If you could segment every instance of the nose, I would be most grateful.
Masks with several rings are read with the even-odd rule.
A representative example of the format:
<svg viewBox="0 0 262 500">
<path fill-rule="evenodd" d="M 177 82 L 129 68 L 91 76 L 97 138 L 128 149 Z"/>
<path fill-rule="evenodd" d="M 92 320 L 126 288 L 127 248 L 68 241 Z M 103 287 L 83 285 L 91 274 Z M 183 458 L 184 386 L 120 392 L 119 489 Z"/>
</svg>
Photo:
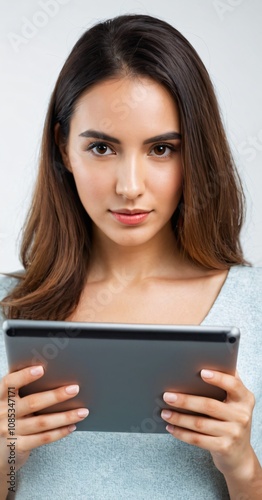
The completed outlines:
<svg viewBox="0 0 262 500">
<path fill-rule="evenodd" d="M 143 162 L 138 160 L 139 159 L 135 156 L 123 159 L 120 164 L 117 174 L 116 187 L 116 194 L 128 199 L 134 199 L 142 195 L 145 189 L 145 174 L 144 169 Z"/>
</svg>

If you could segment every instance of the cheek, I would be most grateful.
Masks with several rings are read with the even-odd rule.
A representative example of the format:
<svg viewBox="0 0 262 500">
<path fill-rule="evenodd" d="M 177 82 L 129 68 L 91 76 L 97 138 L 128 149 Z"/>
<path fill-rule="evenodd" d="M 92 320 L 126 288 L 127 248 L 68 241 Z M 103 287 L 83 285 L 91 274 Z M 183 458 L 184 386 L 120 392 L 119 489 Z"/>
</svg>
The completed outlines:
<svg viewBox="0 0 262 500">
<path fill-rule="evenodd" d="M 82 169 L 79 168 L 72 171 L 80 199 L 85 208 L 89 210 L 90 209 L 105 200 L 106 196 L 108 196 L 108 193 L 112 187 L 110 182 L 105 176 L 101 176 L 98 172 L 92 171 L 86 168 Z"/>
<path fill-rule="evenodd" d="M 163 172 L 161 176 L 157 179 L 155 179 L 154 186 L 154 190 L 160 193 L 166 205 L 171 204 L 171 205 L 178 202 L 182 194 L 183 180 L 182 167 L 181 169 L 179 165 L 174 168 L 171 168 L 169 171 Z"/>
<path fill-rule="evenodd" d="M 88 163 L 86 159 L 77 151 L 72 147 L 71 148 L 69 157 L 71 169 L 79 196 L 83 205 L 87 208 L 87 205 L 92 204 L 96 200 L 102 199 L 101 197 L 105 196 L 105 192 L 107 183 L 106 181 L 106 177 L 103 172 L 99 168 L 95 167 Z"/>
</svg>

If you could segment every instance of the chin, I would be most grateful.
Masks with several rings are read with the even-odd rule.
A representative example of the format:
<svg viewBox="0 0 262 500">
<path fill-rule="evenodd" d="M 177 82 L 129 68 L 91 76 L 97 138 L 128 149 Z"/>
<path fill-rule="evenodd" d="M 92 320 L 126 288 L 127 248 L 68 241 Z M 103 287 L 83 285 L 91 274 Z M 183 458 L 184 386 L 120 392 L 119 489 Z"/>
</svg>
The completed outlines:
<svg viewBox="0 0 262 500">
<path fill-rule="evenodd" d="M 145 237 L 145 234 L 136 235 L 133 227 L 133 229 L 129 229 L 129 233 L 125 234 L 123 233 L 116 236 L 117 235 L 111 235 L 104 233 L 104 236 L 111 242 L 122 247 L 134 247 L 148 242 L 152 237 L 153 236 Z"/>
</svg>

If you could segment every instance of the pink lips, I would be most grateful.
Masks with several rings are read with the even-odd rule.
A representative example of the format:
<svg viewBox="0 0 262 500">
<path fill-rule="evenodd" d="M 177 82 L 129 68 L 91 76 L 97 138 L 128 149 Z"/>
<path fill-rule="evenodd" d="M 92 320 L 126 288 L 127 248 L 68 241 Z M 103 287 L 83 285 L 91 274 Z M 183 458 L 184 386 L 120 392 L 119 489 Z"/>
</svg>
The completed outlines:
<svg viewBox="0 0 262 500">
<path fill-rule="evenodd" d="M 114 211 L 110 211 L 110 212 L 117 221 L 123 224 L 128 225 L 136 225 L 146 220 L 150 213 L 150 211 L 145 211 L 137 209 L 135 210 L 130 210 L 122 209 L 124 210 Z"/>
</svg>

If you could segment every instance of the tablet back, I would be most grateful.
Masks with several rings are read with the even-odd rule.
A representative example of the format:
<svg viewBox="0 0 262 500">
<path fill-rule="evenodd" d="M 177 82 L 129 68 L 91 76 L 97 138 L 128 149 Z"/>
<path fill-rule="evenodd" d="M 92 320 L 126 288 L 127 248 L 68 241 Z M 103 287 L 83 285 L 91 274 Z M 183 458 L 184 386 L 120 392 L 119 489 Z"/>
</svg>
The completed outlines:
<svg viewBox="0 0 262 500">
<path fill-rule="evenodd" d="M 85 420 L 77 424 L 77 430 L 132 432 L 165 432 L 166 424 L 160 416 L 161 409 L 169 406 L 161 399 L 165 391 L 190 393 L 223 400 L 225 396 L 225 392 L 204 382 L 199 375 L 202 368 L 213 369 L 234 374 L 236 365 L 240 331 L 236 328 L 157 325 L 122 324 L 54 322 L 18 320 L 12 320 L 4 322 L 5 340 L 10 372 L 30 365 L 41 364 L 45 367 L 45 373 L 43 377 L 20 390 L 22 396 L 32 393 L 50 389 L 69 384 L 79 384 L 80 390 L 78 396 L 66 402 L 48 408 L 46 412 L 83 407 L 87 407 L 91 413 Z"/>
</svg>

